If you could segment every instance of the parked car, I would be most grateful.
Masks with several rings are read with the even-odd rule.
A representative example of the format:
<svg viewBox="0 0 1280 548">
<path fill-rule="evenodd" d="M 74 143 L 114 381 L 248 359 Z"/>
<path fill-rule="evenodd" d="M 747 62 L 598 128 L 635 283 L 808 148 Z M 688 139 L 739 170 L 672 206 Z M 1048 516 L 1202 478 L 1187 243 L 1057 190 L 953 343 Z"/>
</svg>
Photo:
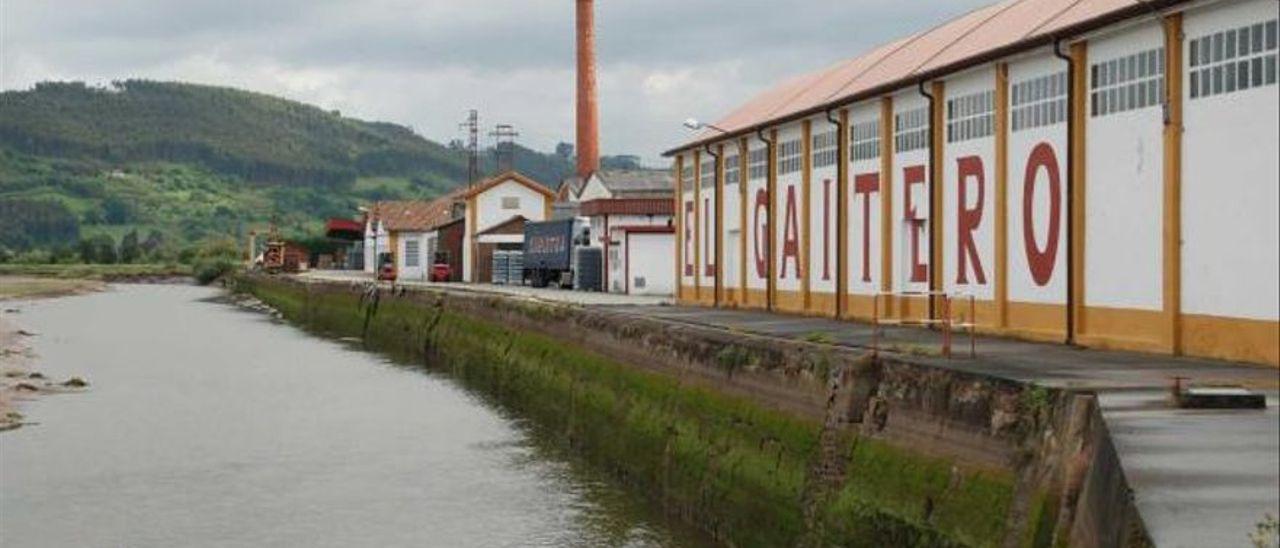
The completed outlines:
<svg viewBox="0 0 1280 548">
<path fill-rule="evenodd" d="M 377 280 L 382 281 L 396 281 L 398 274 L 393 254 L 389 253 L 385 253 L 380 256 L 379 267 L 377 271 Z"/>
<path fill-rule="evenodd" d="M 453 271 L 448 263 L 439 262 L 432 265 L 430 273 L 430 281 L 435 282 L 448 282 L 450 279 Z"/>
</svg>

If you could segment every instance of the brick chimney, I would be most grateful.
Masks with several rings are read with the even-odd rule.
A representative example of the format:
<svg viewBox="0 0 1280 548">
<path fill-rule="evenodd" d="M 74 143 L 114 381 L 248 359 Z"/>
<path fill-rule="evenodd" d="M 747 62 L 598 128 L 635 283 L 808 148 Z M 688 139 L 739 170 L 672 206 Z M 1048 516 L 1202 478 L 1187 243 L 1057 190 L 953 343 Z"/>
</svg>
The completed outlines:
<svg viewBox="0 0 1280 548">
<path fill-rule="evenodd" d="M 594 32 L 594 0 L 576 0 L 577 74 L 576 133 L 577 175 L 584 177 L 597 170 L 599 165 L 598 124 L 596 92 Z"/>
</svg>

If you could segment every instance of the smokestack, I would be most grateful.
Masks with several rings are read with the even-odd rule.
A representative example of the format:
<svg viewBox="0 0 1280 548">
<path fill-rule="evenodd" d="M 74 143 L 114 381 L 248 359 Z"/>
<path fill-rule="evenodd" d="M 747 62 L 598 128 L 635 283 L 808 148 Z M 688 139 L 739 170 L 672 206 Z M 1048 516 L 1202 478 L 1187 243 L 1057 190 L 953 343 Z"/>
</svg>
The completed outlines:
<svg viewBox="0 0 1280 548">
<path fill-rule="evenodd" d="M 593 0 L 576 0 L 577 78 L 576 128 L 577 174 L 583 178 L 599 168 L 598 127 L 596 92 Z"/>
</svg>

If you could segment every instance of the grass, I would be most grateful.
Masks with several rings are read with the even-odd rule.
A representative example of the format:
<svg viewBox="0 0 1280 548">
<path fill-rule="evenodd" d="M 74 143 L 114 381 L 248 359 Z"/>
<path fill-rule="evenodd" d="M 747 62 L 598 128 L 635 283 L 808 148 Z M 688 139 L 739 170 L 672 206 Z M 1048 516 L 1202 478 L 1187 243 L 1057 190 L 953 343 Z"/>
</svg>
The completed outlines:
<svg viewBox="0 0 1280 548">
<path fill-rule="evenodd" d="M 103 284 L 90 280 L 78 279 L 12 277 L 0 277 L 0 300 L 15 299 L 24 299 L 59 296 L 97 290 Z"/>
<path fill-rule="evenodd" d="M 519 330 L 417 300 L 384 295 L 372 317 L 356 291 L 306 287 L 273 280 L 242 278 L 238 284 L 295 321 L 329 335 L 363 336 L 367 346 L 448 371 L 465 386 L 524 420 L 539 434 L 648 497 L 666 513 L 681 517 L 721 542 L 737 546 L 790 546 L 800 544 L 859 546 L 991 546 L 1002 538 L 1012 493 L 1012 477 L 1000 472 L 961 470 L 949 460 L 927 457 L 850 433 L 846 442 L 848 469 L 846 482 L 833 492 L 818 493 L 819 510 L 811 522 L 804 517 L 804 501 L 814 495 L 808 472 L 820 454 L 820 424 L 737 397 L 624 364 L 539 333 Z M 753 358 L 744 350 L 731 347 L 716 355 L 717 366 L 730 369 L 741 367 Z M 531 318 L 542 317 L 517 305 L 511 308 Z"/>
<path fill-rule="evenodd" d="M 173 264 L 0 264 L 0 276 L 19 276 L 66 279 L 108 280 L 112 279 L 138 277 L 180 277 L 192 275 L 191 266 L 175 263 Z"/>
</svg>

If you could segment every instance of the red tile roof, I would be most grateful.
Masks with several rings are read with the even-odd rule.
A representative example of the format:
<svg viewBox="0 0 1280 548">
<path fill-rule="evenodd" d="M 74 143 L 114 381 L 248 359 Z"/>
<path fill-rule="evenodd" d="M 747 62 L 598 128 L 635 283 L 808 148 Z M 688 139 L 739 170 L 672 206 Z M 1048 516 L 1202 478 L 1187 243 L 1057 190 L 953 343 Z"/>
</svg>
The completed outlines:
<svg viewBox="0 0 1280 548">
<path fill-rule="evenodd" d="M 1056 39 L 1072 37 L 1123 19 L 1156 12 L 1166 7 L 1184 3 L 1189 0 L 1006 0 L 978 9 L 933 28 L 876 48 L 863 55 L 808 74 L 797 76 L 753 98 L 714 124 L 732 134 L 746 133 L 770 125 L 819 113 L 833 107 L 883 94 L 1020 51 L 1052 44 Z M 693 140 L 667 154 L 729 137 L 709 128 Z"/>
<path fill-rule="evenodd" d="M 673 200 L 669 198 L 625 198 L 623 199 L 599 199 L 582 202 L 580 206 L 580 214 L 584 216 L 613 215 L 672 215 L 674 211 Z"/>
</svg>

